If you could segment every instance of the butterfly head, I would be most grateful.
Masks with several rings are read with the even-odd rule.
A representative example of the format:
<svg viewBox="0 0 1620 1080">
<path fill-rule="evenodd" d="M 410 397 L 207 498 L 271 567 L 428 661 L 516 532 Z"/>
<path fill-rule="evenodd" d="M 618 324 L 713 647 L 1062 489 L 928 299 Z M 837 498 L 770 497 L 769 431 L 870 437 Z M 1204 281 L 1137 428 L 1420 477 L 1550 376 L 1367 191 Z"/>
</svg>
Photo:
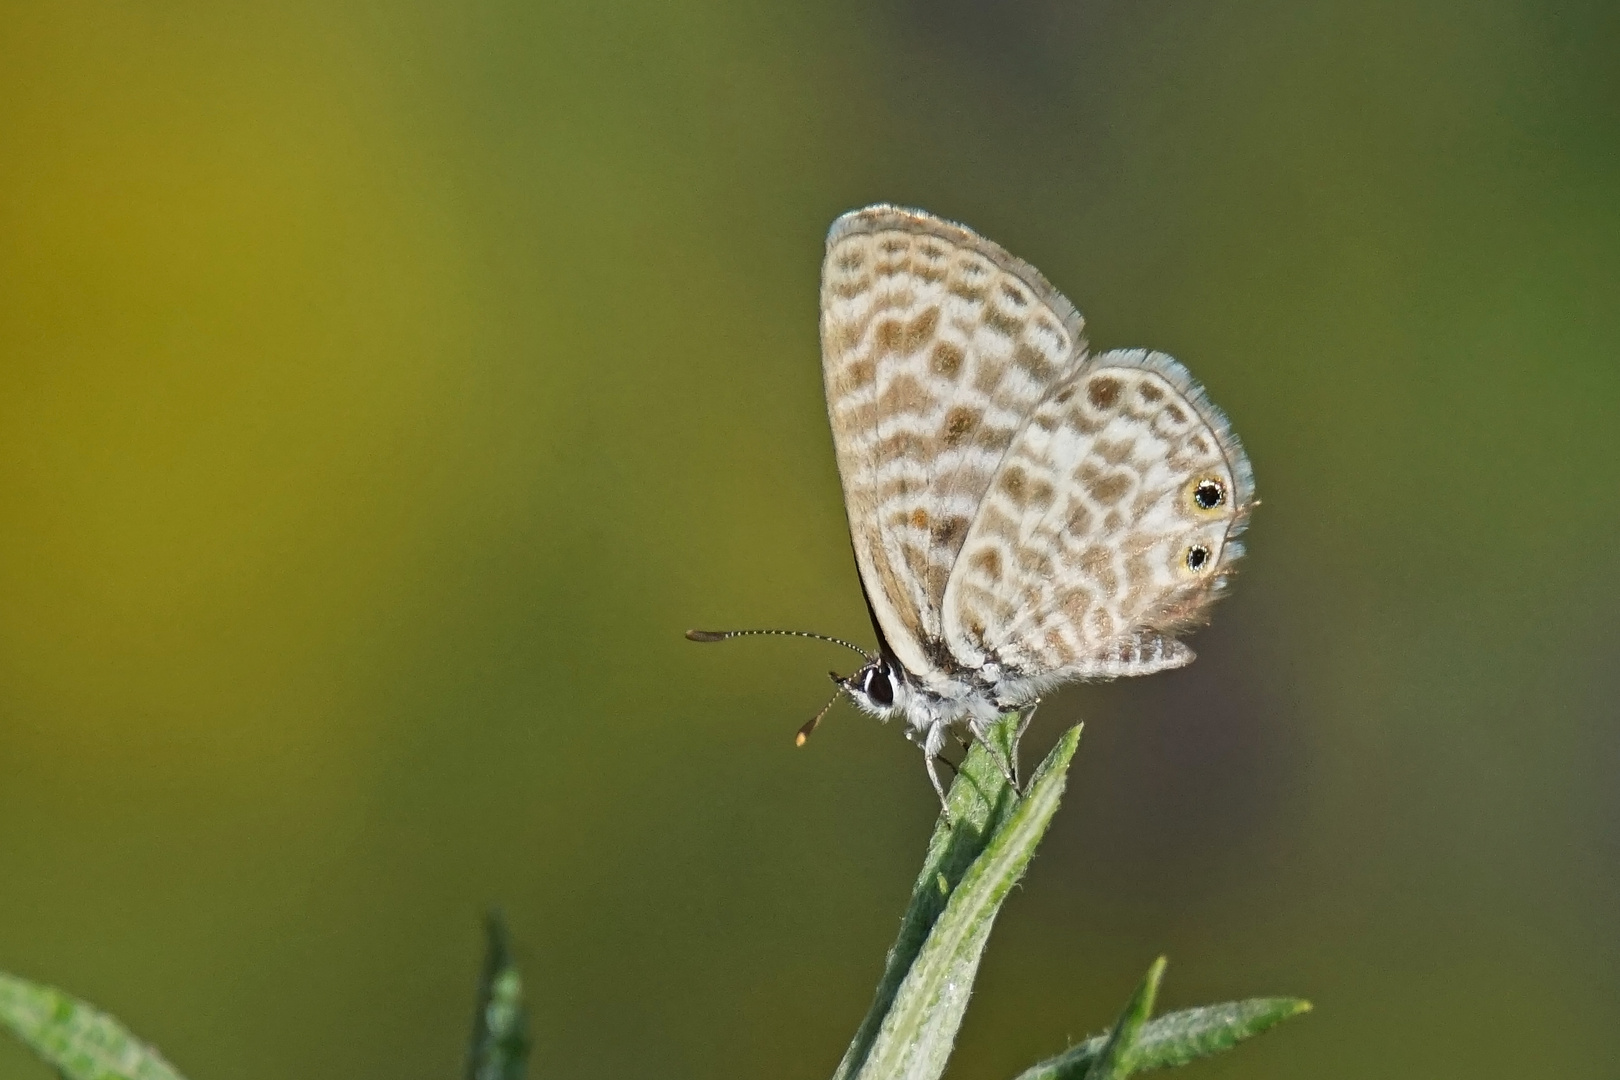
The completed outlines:
<svg viewBox="0 0 1620 1080">
<path fill-rule="evenodd" d="M 831 672 L 832 680 L 847 693 L 857 706 L 865 711 L 883 717 L 905 710 L 909 692 L 903 671 L 890 657 L 880 654 L 851 675 L 843 677 Z"/>
<path fill-rule="evenodd" d="M 866 663 L 849 677 L 829 671 L 829 676 L 838 689 L 824 707 L 797 731 L 796 743 L 802 746 L 841 695 L 847 693 L 857 706 L 870 713 L 886 718 L 894 713 L 906 711 L 913 700 L 903 669 L 886 644 L 880 641 L 879 651 L 874 655 L 843 639 L 808 632 L 773 629 L 725 631 L 693 630 L 685 632 L 689 641 L 714 642 L 745 636 L 789 636 L 815 639 L 840 645 L 860 655 Z"/>
</svg>

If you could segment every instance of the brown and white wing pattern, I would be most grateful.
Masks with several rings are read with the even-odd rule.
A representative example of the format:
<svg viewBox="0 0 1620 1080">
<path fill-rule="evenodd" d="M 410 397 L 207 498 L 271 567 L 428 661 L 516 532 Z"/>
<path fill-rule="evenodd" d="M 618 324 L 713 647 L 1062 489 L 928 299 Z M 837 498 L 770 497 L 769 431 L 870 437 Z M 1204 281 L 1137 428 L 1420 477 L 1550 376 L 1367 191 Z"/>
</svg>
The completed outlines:
<svg viewBox="0 0 1620 1080">
<path fill-rule="evenodd" d="M 966 228 L 918 211 L 880 205 L 844 214 L 828 235 L 821 294 L 821 335 L 827 404 L 857 562 L 879 625 L 902 664 L 925 683 L 940 683 L 954 665 L 943 650 L 945 630 L 941 607 L 950 573 L 991 480 L 1015 437 L 1047 390 L 1076 366 L 1084 352 L 1081 315 L 1032 268 Z"/>
<path fill-rule="evenodd" d="M 1181 364 L 1163 354 L 1135 350 L 1106 353 L 1072 370 L 1033 408 L 988 487 L 944 593 L 944 629 L 949 650 L 969 666 L 999 665 L 1004 679 L 1048 685 L 1065 679 L 1143 674 L 1188 663 L 1194 654 L 1173 635 L 1199 622 L 1242 550 L 1236 540 L 1253 502 L 1253 481 L 1247 458 L 1224 418 Z"/>
</svg>

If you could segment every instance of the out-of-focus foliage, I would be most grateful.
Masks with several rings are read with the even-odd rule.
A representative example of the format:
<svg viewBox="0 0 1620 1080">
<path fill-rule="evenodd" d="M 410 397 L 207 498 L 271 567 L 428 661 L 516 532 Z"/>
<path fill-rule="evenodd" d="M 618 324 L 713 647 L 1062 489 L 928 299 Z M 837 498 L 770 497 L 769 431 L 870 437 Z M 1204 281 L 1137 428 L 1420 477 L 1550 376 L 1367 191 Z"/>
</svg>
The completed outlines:
<svg viewBox="0 0 1620 1080">
<path fill-rule="evenodd" d="M 155 1049 L 141 1042 L 112 1017 L 55 989 L 0 972 L 0 1024 L 66 1080 L 184 1080 Z"/>
<path fill-rule="evenodd" d="M 480 982 L 465 1075 L 467 1080 L 523 1080 L 530 1049 L 527 1014 L 524 1003 L 522 978 L 515 959 L 504 919 L 499 912 L 492 912 L 486 922 L 487 945 L 484 970 Z"/>
</svg>

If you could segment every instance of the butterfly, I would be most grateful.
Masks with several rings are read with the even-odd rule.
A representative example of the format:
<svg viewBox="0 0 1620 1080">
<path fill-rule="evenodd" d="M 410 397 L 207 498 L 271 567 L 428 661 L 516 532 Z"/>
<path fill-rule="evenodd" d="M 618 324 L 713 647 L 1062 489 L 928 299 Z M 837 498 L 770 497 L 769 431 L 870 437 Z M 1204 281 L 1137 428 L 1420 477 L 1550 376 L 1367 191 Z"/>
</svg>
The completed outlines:
<svg viewBox="0 0 1620 1080">
<path fill-rule="evenodd" d="M 773 632 L 818 637 L 860 652 L 866 663 L 850 676 L 836 675 L 834 700 L 799 731 L 800 745 L 841 695 L 880 718 L 903 717 L 908 737 L 922 747 L 930 781 L 945 802 L 936 764 L 953 729 L 983 741 L 997 718 L 1017 711 L 1021 736 L 1042 694 L 1065 682 L 1142 675 L 1187 665 L 1195 655 L 1179 636 L 1206 621 L 1208 608 L 1225 589 L 1255 497 L 1250 463 L 1226 419 L 1184 367 L 1164 353 L 1135 349 L 1088 354 L 1081 315 L 1036 269 L 969 229 L 915 209 L 876 204 L 839 217 L 828 232 L 822 276 L 820 328 L 826 400 L 858 573 L 878 645 L 874 654 L 843 640 L 793 631 L 688 632 L 695 641 Z M 1016 788 L 1016 756 L 1002 768 Z"/>
</svg>

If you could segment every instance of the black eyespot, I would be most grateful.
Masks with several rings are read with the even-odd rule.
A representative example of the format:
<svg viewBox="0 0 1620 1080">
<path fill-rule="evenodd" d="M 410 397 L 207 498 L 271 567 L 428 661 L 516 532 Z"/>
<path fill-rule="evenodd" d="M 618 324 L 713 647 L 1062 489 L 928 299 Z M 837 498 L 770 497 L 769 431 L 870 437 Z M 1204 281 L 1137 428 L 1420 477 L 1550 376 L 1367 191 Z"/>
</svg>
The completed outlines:
<svg viewBox="0 0 1620 1080">
<path fill-rule="evenodd" d="M 1206 479 L 1199 482 L 1194 491 L 1193 498 L 1197 506 L 1204 510 L 1212 510 L 1219 506 L 1225 501 L 1226 495 L 1225 488 L 1218 480 Z"/>
<path fill-rule="evenodd" d="M 886 672 L 879 668 L 875 667 L 867 670 L 864 686 L 864 691 L 873 703 L 881 707 L 887 707 L 892 705 L 894 699 L 892 685 Z"/>
<path fill-rule="evenodd" d="M 1191 571 L 1198 572 L 1208 563 L 1210 555 L 1209 549 L 1202 545 L 1194 545 L 1188 551 L 1186 557 L 1186 564 Z"/>
</svg>

